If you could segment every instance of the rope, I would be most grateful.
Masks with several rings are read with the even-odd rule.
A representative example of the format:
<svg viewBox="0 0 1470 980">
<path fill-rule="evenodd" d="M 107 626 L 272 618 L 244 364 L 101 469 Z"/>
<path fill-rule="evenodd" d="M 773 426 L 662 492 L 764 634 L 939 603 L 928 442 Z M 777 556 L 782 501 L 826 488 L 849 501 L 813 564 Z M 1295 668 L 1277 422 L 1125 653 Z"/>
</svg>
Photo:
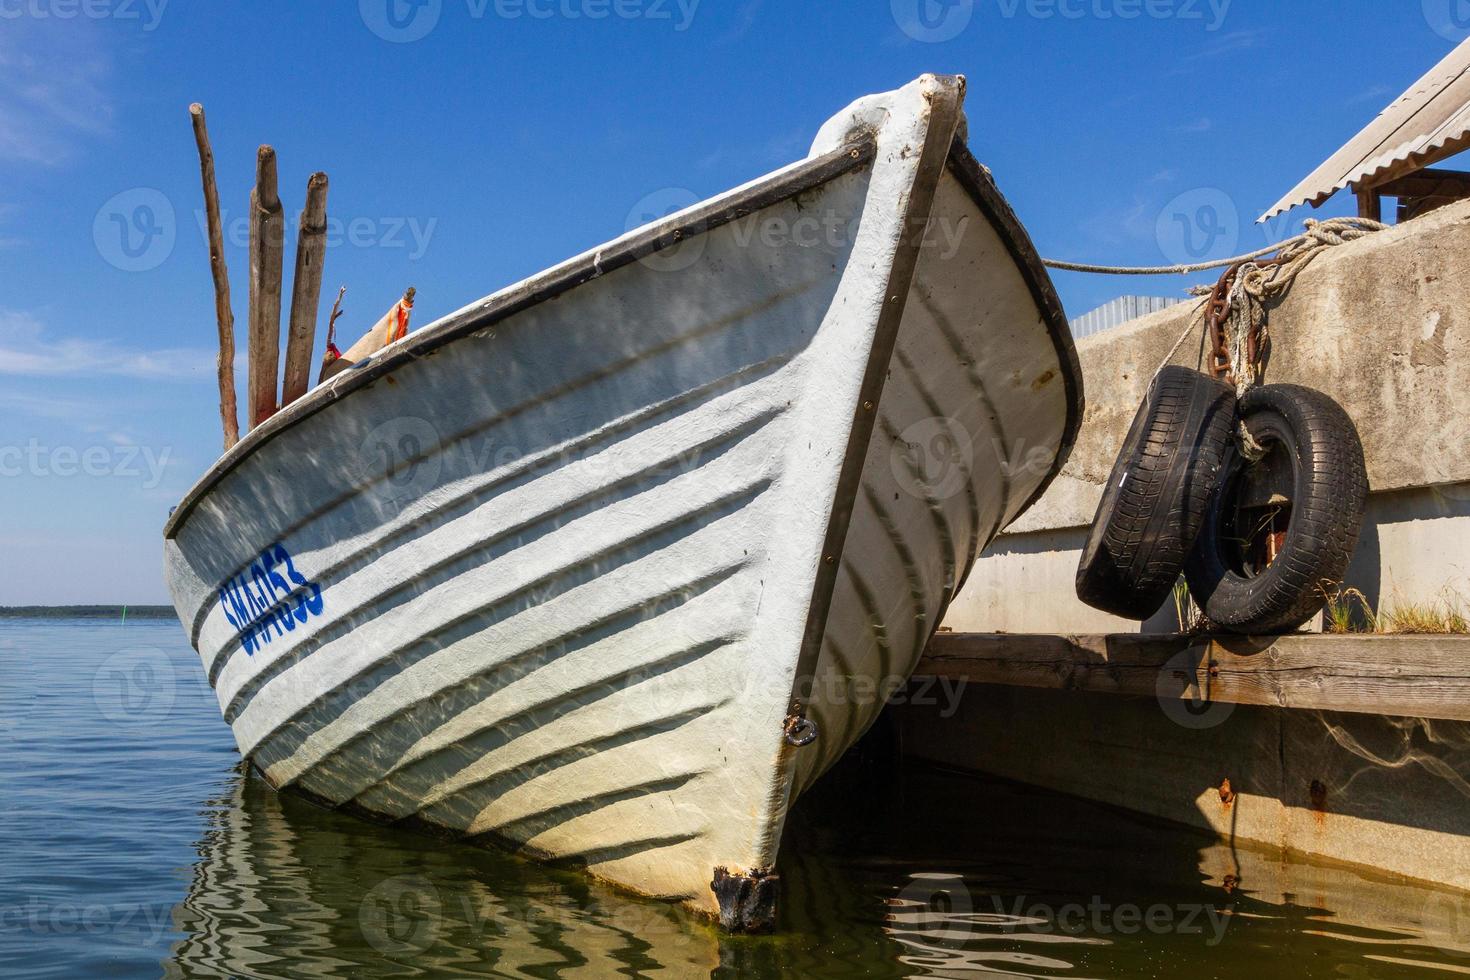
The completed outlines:
<svg viewBox="0 0 1470 980">
<path fill-rule="evenodd" d="M 1237 380 L 1237 395 L 1242 396 L 1259 381 L 1260 365 L 1248 363 L 1248 338 L 1254 332 L 1257 337 L 1257 350 L 1263 350 L 1268 341 L 1266 307 L 1288 290 L 1300 274 L 1325 250 L 1363 238 L 1386 228 L 1383 223 L 1361 218 L 1337 218 L 1324 221 L 1307 220 L 1305 232 L 1285 244 L 1276 258 L 1267 263 L 1246 262 L 1238 270 L 1228 298 L 1231 309 L 1225 328 L 1230 347 L 1232 372 Z"/>
<path fill-rule="evenodd" d="M 1051 269 L 1093 274 L 1138 276 L 1186 274 L 1231 266 L 1282 251 L 1309 240 L 1321 233 L 1313 229 L 1342 228 L 1338 235 L 1345 235 L 1349 230 L 1343 223 L 1359 226 L 1363 230 L 1358 234 L 1343 239 L 1350 240 L 1387 227 L 1381 223 L 1359 218 L 1340 218 L 1319 222 L 1309 219 L 1306 223 L 1306 231 L 1279 244 L 1230 258 L 1193 264 L 1151 267 L 1098 265 L 1043 258 L 1043 264 Z M 1342 244 L 1341 240 L 1330 244 Z"/>
<path fill-rule="evenodd" d="M 1154 377 L 1163 371 L 1172 361 L 1175 355 L 1188 337 L 1199 329 L 1203 321 L 1204 303 L 1199 309 L 1176 341 L 1155 372 Z"/>
<path fill-rule="evenodd" d="M 1093 274 L 1140 276 L 1185 274 L 1225 267 L 1273 253 L 1283 247 L 1283 245 L 1274 245 L 1243 255 L 1232 258 L 1187 265 L 1144 267 L 1095 265 L 1043 258 L 1043 264 L 1051 269 Z"/>
<path fill-rule="evenodd" d="M 1288 240 L 1279 247 L 1221 263 L 1235 268 L 1235 278 L 1227 298 L 1231 311 L 1222 326 L 1229 348 L 1232 373 L 1236 380 L 1238 398 L 1260 381 L 1261 364 L 1249 362 L 1249 337 L 1256 335 L 1256 352 L 1264 350 L 1269 338 L 1267 328 L 1267 306 L 1280 298 L 1316 257 L 1329 248 L 1355 241 L 1385 229 L 1387 225 L 1365 218 L 1337 218 L 1324 221 L 1306 220 L 1304 233 Z M 1169 364 L 1186 338 L 1195 331 L 1205 326 L 1208 302 L 1201 302 L 1185 331 L 1160 366 L 1160 371 Z M 1266 454 L 1242 423 L 1239 427 L 1240 451 L 1247 460 L 1255 463 Z M 1272 251 L 1279 251 L 1275 258 L 1265 262 L 1253 261 Z M 1202 292 L 1207 294 L 1213 291 L 1205 287 Z"/>
</svg>

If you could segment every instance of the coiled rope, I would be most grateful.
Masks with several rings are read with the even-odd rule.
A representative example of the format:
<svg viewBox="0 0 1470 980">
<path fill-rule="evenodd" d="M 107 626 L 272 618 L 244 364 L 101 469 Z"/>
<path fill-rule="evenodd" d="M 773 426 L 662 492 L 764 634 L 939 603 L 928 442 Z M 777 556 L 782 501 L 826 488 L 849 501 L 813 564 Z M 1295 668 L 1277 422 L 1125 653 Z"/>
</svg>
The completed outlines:
<svg viewBox="0 0 1470 980">
<path fill-rule="evenodd" d="M 1307 219 L 1304 232 L 1280 244 L 1240 256 L 1205 263 L 1159 267 L 1104 266 L 1044 260 L 1048 267 L 1069 271 L 1122 275 L 1176 275 L 1225 267 L 1225 278 L 1233 277 L 1227 297 L 1230 311 L 1221 326 L 1229 351 L 1232 375 L 1240 398 L 1260 380 L 1261 364 L 1259 355 L 1267 345 L 1267 305 L 1280 298 L 1312 261 L 1326 249 L 1351 242 L 1386 229 L 1387 225 L 1367 218 L 1347 217 L 1321 221 Z M 1182 334 L 1161 363 L 1158 371 L 1169 365 L 1187 338 L 1206 326 L 1209 301 L 1202 302 Z M 1242 424 L 1239 431 L 1242 454 L 1251 461 L 1260 459 L 1265 453 Z M 1189 292 L 1196 296 L 1209 296 L 1215 291 L 1208 287 L 1196 287 Z M 1253 364 L 1249 355 L 1253 335 L 1257 357 Z M 1258 262 L 1274 252 L 1274 258 Z"/>
</svg>

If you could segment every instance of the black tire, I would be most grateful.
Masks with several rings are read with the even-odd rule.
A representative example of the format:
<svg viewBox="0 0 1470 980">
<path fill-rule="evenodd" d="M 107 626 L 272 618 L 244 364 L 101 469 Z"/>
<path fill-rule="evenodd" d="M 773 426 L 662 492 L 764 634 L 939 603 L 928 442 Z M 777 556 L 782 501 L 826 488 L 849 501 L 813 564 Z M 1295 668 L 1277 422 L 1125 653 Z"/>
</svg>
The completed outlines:
<svg viewBox="0 0 1470 980">
<path fill-rule="evenodd" d="M 1166 366 L 1153 381 L 1134 420 L 1107 483 L 1076 576 L 1077 597 L 1094 608 L 1135 620 L 1145 620 L 1162 606 L 1177 581 L 1202 525 L 1204 513 L 1229 445 L 1235 417 L 1235 393 L 1229 385 L 1188 368 Z"/>
<path fill-rule="evenodd" d="M 1339 587 L 1357 543 L 1369 490 L 1359 434 L 1345 411 L 1327 395 L 1305 387 L 1282 384 L 1250 390 L 1239 403 L 1241 418 L 1253 438 L 1273 456 L 1259 464 L 1291 473 L 1290 514 L 1273 561 L 1256 568 L 1241 541 L 1257 539 L 1264 524 L 1237 529 L 1239 497 L 1248 468 L 1232 444 L 1223 481 L 1211 499 L 1204 527 L 1185 569 L 1191 592 L 1210 623 L 1233 632 L 1265 634 L 1292 632 L 1324 607 L 1327 592 Z"/>
</svg>

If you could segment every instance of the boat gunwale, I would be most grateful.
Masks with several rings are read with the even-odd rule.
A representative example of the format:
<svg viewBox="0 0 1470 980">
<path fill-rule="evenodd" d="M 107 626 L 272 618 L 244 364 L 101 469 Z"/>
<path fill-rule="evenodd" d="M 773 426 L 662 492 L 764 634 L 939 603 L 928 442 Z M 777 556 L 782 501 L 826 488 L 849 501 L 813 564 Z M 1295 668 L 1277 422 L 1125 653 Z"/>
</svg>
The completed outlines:
<svg viewBox="0 0 1470 980">
<path fill-rule="evenodd" d="M 922 240 L 933 217 L 933 205 L 959 133 L 965 89 L 963 78 L 944 76 L 935 78 L 935 89 L 926 93 L 928 116 L 912 180 L 901 196 L 900 234 L 883 288 L 884 297 L 855 403 L 850 408 L 852 423 L 823 540 L 788 701 L 788 724 L 807 719 L 814 679 L 833 604 L 841 556 L 845 553 L 849 530 L 891 364 L 921 258 Z M 796 754 L 801 746 L 787 737 L 782 743 L 773 810 L 779 813 L 786 802 L 795 772 Z M 947 146 L 937 142 L 941 126 Z"/>
<path fill-rule="evenodd" d="M 320 386 L 251 431 L 207 470 L 170 513 L 163 530 L 165 539 L 174 539 L 200 502 L 221 480 L 280 433 L 411 362 L 455 340 L 488 327 L 616 269 L 683 242 L 691 234 L 701 234 L 839 178 L 871 162 L 876 154 L 876 138 L 869 136 L 818 157 L 801 162 L 601 247 L 587 252 L 440 320 L 379 354 L 362 367 L 342 373 L 340 383 Z M 1080 428 L 1085 402 L 1082 373 L 1071 331 L 1055 287 L 1026 230 L 988 172 L 971 153 L 962 135 L 956 134 L 945 164 L 1000 236 L 1038 305 L 1055 347 L 1067 396 L 1067 417 L 1053 467 L 1016 516 L 1023 514 L 1049 489 L 1070 456 Z"/>
<path fill-rule="evenodd" d="M 1028 232 L 1000 190 L 989 170 L 981 164 L 969 149 L 962 135 L 957 134 L 949 154 L 948 168 L 998 233 L 1030 290 L 1055 346 L 1063 382 L 1066 389 L 1067 416 L 1053 465 L 1033 494 L 1001 530 L 1013 523 L 1036 503 L 1051 486 L 1069 459 L 1079 433 L 1085 410 L 1085 393 L 1082 369 L 1069 323 L 1053 281 Z"/>
<path fill-rule="evenodd" d="M 175 539 L 200 502 L 227 476 L 280 434 L 402 367 L 468 335 L 473 334 L 618 269 L 774 205 L 807 192 L 864 167 L 876 158 L 877 141 L 871 134 L 826 153 L 797 163 L 574 257 L 447 316 L 379 353 L 360 367 L 351 368 L 257 426 L 217 460 L 173 508 L 163 528 L 164 539 Z"/>
</svg>

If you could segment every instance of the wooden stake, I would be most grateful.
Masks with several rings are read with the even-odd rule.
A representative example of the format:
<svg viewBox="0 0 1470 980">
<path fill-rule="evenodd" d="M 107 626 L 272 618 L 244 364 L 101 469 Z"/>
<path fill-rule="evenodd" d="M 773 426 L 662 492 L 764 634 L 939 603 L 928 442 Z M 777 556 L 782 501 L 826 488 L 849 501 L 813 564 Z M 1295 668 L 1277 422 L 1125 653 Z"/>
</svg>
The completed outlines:
<svg viewBox="0 0 1470 980">
<path fill-rule="evenodd" d="M 228 271 L 223 253 L 223 236 L 213 156 L 202 105 L 195 103 L 190 106 L 191 119 L 200 161 L 203 190 L 205 199 L 211 271 L 214 285 L 219 347 L 217 369 L 224 448 L 228 452 L 239 440 L 238 410 L 234 376 L 235 340 Z"/>
<path fill-rule="evenodd" d="M 278 408 L 279 359 L 284 240 L 284 222 L 277 184 L 277 165 L 274 149 L 263 145 L 258 151 L 255 186 L 251 196 L 250 234 L 250 290 L 248 352 L 249 360 L 249 420 L 252 428 L 269 419 Z"/>
<path fill-rule="evenodd" d="M 326 346 L 319 373 L 317 383 L 321 384 L 331 375 L 330 366 L 341 357 L 341 353 L 335 344 L 335 324 L 343 312 L 341 304 L 346 290 L 346 285 L 340 287 L 329 318 Z"/>
<path fill-rule="evenodd" d="M 310 374 L 322 280 L 326 242 L 326 210 L 328 179 L 325 173 L 317 172 L 309 178 L 305 207 L 300 218 L 282 393 L 282 408 L 306 394 L 310 383 Z"/>
<path fill-rule="evenodd" d="M 345 297 L 346 285 L 339 286 L 339 293 L 334 303 L 329 320 L 329 333 L 328 342 L 331 343 L 334 339 L 334 331 L 336 322 L 343 312 L 341 305 L 344 295 Z"/>
</svg>

